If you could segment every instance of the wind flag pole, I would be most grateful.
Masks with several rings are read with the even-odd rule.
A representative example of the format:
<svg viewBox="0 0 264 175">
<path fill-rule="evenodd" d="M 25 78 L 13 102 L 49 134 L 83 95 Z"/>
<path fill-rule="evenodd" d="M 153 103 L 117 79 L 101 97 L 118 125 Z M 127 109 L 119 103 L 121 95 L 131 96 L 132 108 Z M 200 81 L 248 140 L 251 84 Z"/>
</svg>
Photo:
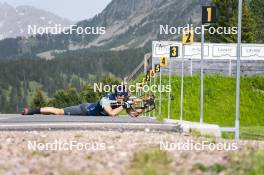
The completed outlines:
<svg viewBox="0 0 264 175">
<path fill-rule="evenodd" d="M 164 56 L 162 57 L 160 57 L 160 67 L 166 67 L 168 66 L 168 58 Z M 162 102 L 162 95 L 160 90 L 160 99 L 159 106 L 159 110 L 160 118 L 162 114 L 160 113 L 162 112 L 161 109 L 161 104 L 162 106 L 161 100 Z M 160 68 L 160 87 L 162 83 L 161 79 L 162 77 L 161 71 L 163 70 Z"/>
<path fill-rule="evenodd" d="M 183 102 L 184 98 L 183 100 L 184 96 L 183 98 L 184 92 L 184 44 L 182 44 L 182 54 L 181 69 L 181 91 L 180 106 L 180 122 L 184 121 L 183 120 Z"/>
<path fill-rule="evenodd" d="M 189 45 L 193 44 L 194 40 L 194 34 L 193 30 L 187 29 L 189 30 L 183 30 L 182 35 L 182 53 L 181 57 L 182 55 L 181 74 L 181 92 L 180 109 L 180 122 L 184 121 L 183 120 L 183 110 L 184 102 L 183 104 L 184 100 L 184 63 L 185 49 L 185 45 Z"/>
<path fill-rule="evenodd" d="M 239 126 L 240 108 L 240 66 L 241 48 L 241 35 L 242 17 L 242 6 L 243 0 L 239 0 L 238 15 L 238 27 L 237 44 L 237 68 L 236 85 L 236 104 L 235 121 L 235 139 L 239 139 Z"/>
<path fill-rule="evenodd" d="M 159 85 L 160 89 L 159 94 L 159 117 L 161 117 L 162 113 L 161 107 L 162 101 L 161 102 L 162 98 L 161 88 L 162 84 L 162 69 L 160 69 L 160 71 L 159 78 L 160 76 L 159 81 Z"/>
<path fill-rule="evenodd" d="M 211 24 L 216 22 L 217 15 L 216 14 L 216 7 L 214 6 L 203 6 L 202 9 L 202 25 L 201 42 L 201 63 L 200 61 L 201 66 L 200 75 L 201 75 L 200 86 L 200 121 L 201 125 L 203 123 L 204 113 L 204 47 L 205 39 L 204 34 L 205 30 L 205 24 Z"/>
<path fill-rule="evenodd" d="M 171 74 L 172 68 L 172 60 L 173 58 L 177 58 L 179 55 L 179 46 L 171 46 L 170 49 L 170 53 L 169 68 L 169 84 L 171 89 L 170 90 L 168 96 L 168 118 L 166 119 L 170 120 L 171 116 L 170 117 L 171 111 L 171 93 L 172 89 L 171 82 L 171 76 L 172 72 Z"/>
<path fill-rule="evenodd" d="M 168 94 L 168 104 L 167 117 L 168 121 L 170 119 L 170 115 L 171 101 L 171 91 L 169 91 Z M 171 64 L 172 60 L 171 62 L 171 58 L 170 56 L 169 63 L 169 84 L 171 88 L 171 66 L 172 68 Z"/>
</svg>

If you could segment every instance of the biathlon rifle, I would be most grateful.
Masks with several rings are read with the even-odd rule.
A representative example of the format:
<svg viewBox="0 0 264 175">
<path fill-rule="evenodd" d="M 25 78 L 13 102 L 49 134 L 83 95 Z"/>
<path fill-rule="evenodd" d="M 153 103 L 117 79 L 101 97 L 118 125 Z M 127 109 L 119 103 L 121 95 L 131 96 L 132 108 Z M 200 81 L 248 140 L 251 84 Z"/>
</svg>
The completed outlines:
<svg viewBox="0 0 264 175">
<path fill-rule="evenodd" d="M 133 96 L 126 98 L 121 102 L 115 101 L 117 102 L 111 103 L 112 108 L 113 107 L 119 106 L 123 106 L 125 104 L 123 103 L 128 103 L 130 107 L 128 108 L 134 112 L 140 113 L 140 114 L 144 113 L 148 113 L 152 111 L 156 108 L 155 97 L 150 93 L 145 94 L 147 95 L 138 96 L 140 97 Z"/>
</svg>

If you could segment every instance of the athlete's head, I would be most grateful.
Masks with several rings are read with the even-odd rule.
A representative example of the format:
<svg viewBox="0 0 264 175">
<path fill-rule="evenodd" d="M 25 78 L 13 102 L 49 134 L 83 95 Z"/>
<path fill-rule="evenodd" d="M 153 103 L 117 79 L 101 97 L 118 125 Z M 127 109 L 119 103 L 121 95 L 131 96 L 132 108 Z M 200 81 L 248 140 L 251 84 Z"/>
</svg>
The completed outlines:
<svg viewBox="0 0 264 175">
<path fill-rule="evenodd" d="M 129 94 L 125 86 L 123 85 L 118 85 L 115 90 L 115 95 L 118 99 L 122 99 L 130 97 L 129 96 Z"/>
</svg>

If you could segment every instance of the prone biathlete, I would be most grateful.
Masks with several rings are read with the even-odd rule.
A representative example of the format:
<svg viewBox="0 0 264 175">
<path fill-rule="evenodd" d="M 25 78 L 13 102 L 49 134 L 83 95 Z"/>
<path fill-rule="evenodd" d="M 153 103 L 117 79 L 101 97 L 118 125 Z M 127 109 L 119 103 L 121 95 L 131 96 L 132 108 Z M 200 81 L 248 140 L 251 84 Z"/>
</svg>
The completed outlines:
<svg viewBox="0 0 264 175">
<path fill-rule="evenodd" d="M 96 103 L 84 103 L 79 105 L 67 107 L 62 109 L 58 108 L 50 107 L 45 107 L 37 109 L 32 109 L 24 108 L 22 115 L 33 115 L 37 114 L 48 115 L 62 115 L 83 116 L 109 116 L 113 117 L 116 116 L 125 110 L 130 116 L 135 117 L 139 116 L 143 111 L 144 113 L 144 109 L 136 110 L 136 111 L 131 109 L 131 105 L 135 103 L 140 103 L 142 99 L 136 99 L 136 98 L 128 101 L 129 97 L 129 93 L 126 91 L 124 86 L 117 86 L 114 93 L 109 93 L 103 97 Z"/>
</svg>

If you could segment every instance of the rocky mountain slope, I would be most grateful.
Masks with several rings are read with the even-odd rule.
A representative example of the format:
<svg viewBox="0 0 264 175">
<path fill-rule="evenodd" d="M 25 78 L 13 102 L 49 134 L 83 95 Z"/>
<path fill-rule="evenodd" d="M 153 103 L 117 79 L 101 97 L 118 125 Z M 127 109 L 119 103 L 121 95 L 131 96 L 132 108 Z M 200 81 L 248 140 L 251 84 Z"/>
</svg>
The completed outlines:
<svg viewBox="0 0 264 175">
<path fill-rule="evenodd" d="M 81 35 L 74 32 L 72 34 L 46 35 L 34 37 L 31 37 L 27 39 L 19 37 L 15 40 L 4 40 L 0 42 L 0 58 L 5 58 L 27 56 L 34 56 L 40 53 L 56 50 L 75 50 L 92 48 L 97 48 L 107 50 L 119 50 L 142 47 L 146 45 L 150 47 L 150 42 L 154 40 L 167 40 L 174 39 L 181 36 L 176 34 L 160 35 L 160 25 L 172 27 L 184 27 L 187 23 L 191 23 L 195 26 L 200 25 L 201 17 L 201 6 L 209 3 L 211 0 L 141 0 L 112 0 L 111 2 L 101 13 L 90 19 L 84 20 L 77 23 L 77 27 L 87 28 L 88 27 L 106 27 L 105 35 L 89 35 L 85 34 Z M 19 27 L 14 27 L 14 29 L 19 30 Z M 6 46 L 10 44 L 10 48 Z"/>
<path fill-rule="evenodd" d="M 201 18 L 201 5 L 210 2 L 209 0 L 184 0 L 186 1 L 178 0 L 113 0 L 103 11 L 102 13 L 87 21 L 83 21 L 78 24 L 82 26 L 89 24 L 106 26 L 106 35 L 100 35 L 87 41 L 85 47 L 88 48 L 94 46 L 102 46 L 113 49 L 122 49 L 140 47 L 153 40 L 162 39 L 170 39 L 180 36 L 170 35 L 160 35 L 160 25 L 167 25 L 173 27 L 177 27 L 184 26 L 188 23 L 192 23 L 195 25 L 199 25 Z"/>
<path fill-rule="evenodd" d="M 42 10 L 36 8 L 31 6 L 20 6 L 14 7 L 6 3 L 0 3 L 0 39 L 9 38 L 13 38 L 19 36 L 28 36 L 28 25 L 35 25 L 38 27 L 52 27 L 56 25 L 56 24 L 60 24 L 62 27 L 67 26 L 68 26 L 73 23 L 72 22 L 68 20 L 55 15 L 49 12 Z"/>
</svg>

